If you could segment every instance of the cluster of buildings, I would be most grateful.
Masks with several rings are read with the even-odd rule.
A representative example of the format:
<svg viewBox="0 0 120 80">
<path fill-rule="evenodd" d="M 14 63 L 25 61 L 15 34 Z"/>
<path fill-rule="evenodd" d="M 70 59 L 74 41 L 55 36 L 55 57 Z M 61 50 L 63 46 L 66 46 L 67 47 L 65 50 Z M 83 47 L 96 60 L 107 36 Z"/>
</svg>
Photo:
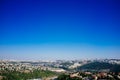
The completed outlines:
<svg viewBox="0 0 120 80">
<path fill-rule="evenodd" d="M 113 64 L 120 64 L 120 59 L 97 59 L 95 60 L 71 60 L 67 61 L 63 60 L 49 61 L 14 61 L 4 60 L 0 60 L 0 70 L 4 70 L 6 69 L 10 70 L 23 71 L 27 70 L 31 71 L 35 69 L 48 70 L 58 72 L 65 72 L 64 68 L 71 69 L 73 69 L 88 63 L 95 62 L 93 61 L 105 62 Z"/>
<path fill-rule="evenodd" d="M 120 73 L 116 74 L 112 72 L 101 72 L 95 73 L 89 72 L 83 71 L 85 72 L 76 72 L 72 71 L 74 72 L 70 71 L 80 66 L 96 61 L 102 62 L 106 62 L 112 64 L 120 64 L 120 59 L 97 59 L 95 60 L 73 60 L 67 61 L 63 60 L 49 61 L 16 61 L 4 60 L 0 60 L 0 71 L 10 70 L 11 71 L 17 71 L 27 73 L 32 72 L 32 71 L 37 69 L 38 70 L 47 70 L 55 72 L 63 73 L 67 74 L 66 73 L 70 75 L 71 78 L 76 77 L 77 77 L 83 80 L 94 80 L 92 79 L 97 80 L 103 79 L 105 80 L 114 79 L 112 80 L 120 79 Z M 1 79 L 1 75 L 0 77 Z"/>
<path fill-rule="evenodd" d="M 115 74 L 114 72 L 107 73 L 105 72 L 99 72 L 95 73 L 89 72 L 77 72 L 75 73 L 71 73 L 69 74 L 71 78 L 77 77 L 83 80 L 120 80 L 120 73 Z"/>
<path fill-rule="evenodd" d="M 112 64 L 120 64 L 120 59 L 97 59 L 93 61 L 105 62 Z"/>
<path fill-rule="evenodd" d="M 27 73 L 32 72 L 32 71 L 37 69 L 38 70 L 47 70 L 57 72 L 65 72 L 65 70 L 61 68 L 56 67 L 52 67 L 50 63 L 46 62 L 48 63 L 44 62 L 25 62 L 11 61 L 2 61 L 1 59 L 0 64 L 0 71 L 10 70 L 11 71 L 16 71 L 23 72 Z"/>
<path fill-rule="evenodd" d="M 32 71 L 34 69 L 39 69 L 39 67 L 31 65 L 30 63 L 22 63 L 18 62 L 6 61 L 0 61 L 0 70 L 2 71 L 7 70 L 14 71 L 18 71 L 23 72 L 21 71 L 27 72 Z"/>
</svg>

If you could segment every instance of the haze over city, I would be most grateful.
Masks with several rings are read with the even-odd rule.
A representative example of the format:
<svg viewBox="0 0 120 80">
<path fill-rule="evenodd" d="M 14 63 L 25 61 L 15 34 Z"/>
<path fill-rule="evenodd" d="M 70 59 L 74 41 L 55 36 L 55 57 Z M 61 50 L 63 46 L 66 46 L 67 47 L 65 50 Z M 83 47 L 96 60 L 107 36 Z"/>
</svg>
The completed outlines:
<svg viewBox="0 0 120 80">
<path fill-rule="evenodd" d="M 0 59 L 26 60 L 52 60 L 63 59 L 67 60 L 78 59 L 102 59 L 106 58 L 111 59 L 120 59 L 120 4 L 119 6 L 120 1 L 118 0 L 1 0 L 0 3 Z"/>
</svg>

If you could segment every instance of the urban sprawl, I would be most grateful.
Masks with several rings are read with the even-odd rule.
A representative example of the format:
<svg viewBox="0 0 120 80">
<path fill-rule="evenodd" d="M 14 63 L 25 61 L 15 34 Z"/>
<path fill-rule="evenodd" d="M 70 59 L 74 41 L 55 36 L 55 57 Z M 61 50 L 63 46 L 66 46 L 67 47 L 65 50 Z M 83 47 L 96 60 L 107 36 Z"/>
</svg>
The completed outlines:
<svg viewBox="0 0 120 80">
<path fill-rule="evenodd" d="M 94 60 L 61 60 L 49 61 L 51 60 L 45 61 L 26 61 L 8 60 L 0 60 L 0 80 L 120 80 L 120 59 L 96 59 Z"/>
</svg>

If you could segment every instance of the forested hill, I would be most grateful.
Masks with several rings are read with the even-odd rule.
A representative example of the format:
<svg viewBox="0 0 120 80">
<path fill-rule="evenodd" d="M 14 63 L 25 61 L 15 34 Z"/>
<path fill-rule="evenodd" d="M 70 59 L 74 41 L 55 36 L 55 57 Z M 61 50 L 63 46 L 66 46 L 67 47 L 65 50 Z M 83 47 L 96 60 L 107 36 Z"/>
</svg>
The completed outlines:
<svg viewBox="0 0 120 80">
<path fill-rule="evenodd" d="M 77 70 L 97 70 L 108 69 L 113 72 L 120 72 L 120 65 L 116 64 L 112 64 L 104 62 L 93 62 L 86 64 L 77 68 Z"/>
</svg>

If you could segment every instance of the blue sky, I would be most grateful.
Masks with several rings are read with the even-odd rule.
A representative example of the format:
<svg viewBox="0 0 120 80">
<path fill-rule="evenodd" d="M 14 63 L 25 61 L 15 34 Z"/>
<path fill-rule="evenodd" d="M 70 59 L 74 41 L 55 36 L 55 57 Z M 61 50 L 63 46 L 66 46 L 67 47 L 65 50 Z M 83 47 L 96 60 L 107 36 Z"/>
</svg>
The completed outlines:
<svg viewBox="0 0 120 80">
<path fill-rule="evenodd" d="M 119 6 L 120 2 L 119 0 L 10 0 L 1 0 L 0 3 L 0 59 L 70 59 L 101 58 L 120 58 L 120 4 Z"/>
</svg>

